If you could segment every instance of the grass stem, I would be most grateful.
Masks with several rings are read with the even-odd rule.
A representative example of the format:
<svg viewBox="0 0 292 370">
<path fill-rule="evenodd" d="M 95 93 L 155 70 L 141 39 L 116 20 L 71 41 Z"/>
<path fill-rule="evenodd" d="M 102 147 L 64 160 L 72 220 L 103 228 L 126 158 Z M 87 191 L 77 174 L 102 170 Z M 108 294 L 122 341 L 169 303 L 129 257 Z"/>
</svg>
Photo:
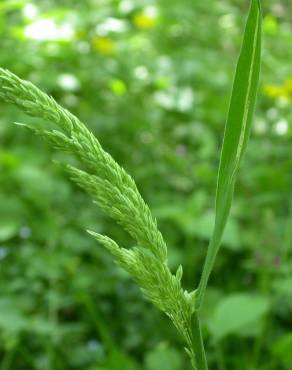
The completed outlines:
<svg viewBox="0 0 292 370">
<path fill-rule="evenodd" d="M 201 328 L 200 320 L 197 311 L 195 311 L 193 318 L 193 341 L 194 345 L 195 361 L 196 370 L 208 370 L 208 367 L 205 352 Z"/>
</svg>

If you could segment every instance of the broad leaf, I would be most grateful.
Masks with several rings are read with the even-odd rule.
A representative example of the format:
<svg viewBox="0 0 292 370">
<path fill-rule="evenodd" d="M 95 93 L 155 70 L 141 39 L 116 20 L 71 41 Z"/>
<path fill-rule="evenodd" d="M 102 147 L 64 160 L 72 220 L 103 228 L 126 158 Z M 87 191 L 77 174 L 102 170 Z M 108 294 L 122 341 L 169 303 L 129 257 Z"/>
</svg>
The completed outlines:
<svg viewBox="0 0 292 370">
<path fill-rule="evenodd" d="M 218 340 L 229 334 L 239 334 L 244 331 L 248 325 L 256 325 L 258 322 L 269 309 L 269 304 L 266 298 L 258 296 L 253 296 L 248 294 L 238 293 L 222 299 L 216 308 L 214 314 L 209 323 L 209 328 L 212 335 L 215 340 Z"/>
</svg>

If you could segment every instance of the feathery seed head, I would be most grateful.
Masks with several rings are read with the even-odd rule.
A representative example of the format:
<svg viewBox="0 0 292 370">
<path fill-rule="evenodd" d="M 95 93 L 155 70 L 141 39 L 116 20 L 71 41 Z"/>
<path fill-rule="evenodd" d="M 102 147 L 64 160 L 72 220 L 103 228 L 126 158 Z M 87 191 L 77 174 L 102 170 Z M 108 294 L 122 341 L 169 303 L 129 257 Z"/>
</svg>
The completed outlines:
<svg viewBox="0 0 292 370">
<path fill-rule="evenodd" d="M 174 276 L 167 265 L 167 249 L 166 244 L 149 209 L 139 192 L 134 181 L 101 146 L 97 139 L 80 120 L 56 103 L 54 99 L 42 92 L 30 82 L 22 80 L 9 71 L 0 68 L 0 97 L 4 100 L 15 105 L 28 114 L 48 121 L 54 128 L 38 128 L 28 125 L 26 127 L 45 139 L 55 148 L 74 155 L 83 166 L 83 170 L 68 165 L 64 166 L 72 180 L 88 193 L 96 204 L 125 229 L 135 241 L 137 246 L 130 249 L 120 248 L 117 243 L 108 237 L 90 231 L 88 232 L 112 254 L 116 262 L 130 274 L 140 287 L 143 293 L 152 303 L 169 317 L 183 338 L 188 348 L 188 352 L 193 360 L 191 321 L 194 310 L 195 292 L 189 293 L 183 290 L 181 283 L 183 271 L 181 265 Z"/>
</svg>

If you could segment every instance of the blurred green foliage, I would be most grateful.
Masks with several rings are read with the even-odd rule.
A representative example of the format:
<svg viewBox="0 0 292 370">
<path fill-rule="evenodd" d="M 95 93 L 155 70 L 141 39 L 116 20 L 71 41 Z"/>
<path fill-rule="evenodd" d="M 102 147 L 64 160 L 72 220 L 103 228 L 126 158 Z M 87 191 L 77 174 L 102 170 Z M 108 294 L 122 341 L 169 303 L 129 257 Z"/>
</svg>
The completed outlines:
<svg viewBox="0 0 292 370">
<path fill-rule="evenodd" d="M 191 288 L 197 285 L 214 219 L 214 196 L 220 146 L 238 49 L 249 1 L 243 0 L 166 1 L 142 0 L 70 0 L 54 1 L 1 0 L 0 5 L 0 64 L 39 86 L 88 124 L 106 149 L 135 179 L 140 190 L 156 216 L 168 245 L 171 268 L 184 265 L 184 286 Z M 146 301 L 126 274 L 115 266 L 106 252 L 87 236 L 84 230 L 90 228 L 122 241 L 125 247 L 133 242 L 76 188 L 50 159 L 59 157 L 43 142 L 24 130 L 15 129 L 11 122 L 33 122 L 13 107 L 1 103 L 0 136 L 0 370 L 44 369 L 129 370 L 189 369 L 186 357 L 179 349 L 178 337 L 166 319 Z M 204 333 L 211 370 L 291 370 L 292 322 L 292 217 L 291 180 L 292 167 L 291 128 L 292 76 L 292 5 L 290 0 L 266 0 L 264 4 L 264 44 L 260 95 L 250 144 L 240 172 L 231 218 L 224 236 L 223 245 L 212 276 L 203 311 Z"/>
</svg>

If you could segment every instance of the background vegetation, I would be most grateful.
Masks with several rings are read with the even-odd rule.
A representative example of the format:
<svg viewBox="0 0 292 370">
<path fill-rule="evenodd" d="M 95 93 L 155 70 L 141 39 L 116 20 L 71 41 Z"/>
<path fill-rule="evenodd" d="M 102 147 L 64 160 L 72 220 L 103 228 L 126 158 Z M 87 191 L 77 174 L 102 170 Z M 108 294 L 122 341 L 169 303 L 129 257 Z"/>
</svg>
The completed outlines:
<svg viewBox="0 0 292 370">
<path fill-rule="evenodd" d="M 28 1 L 24 0 L 2 0 L 0 4 L 0 65 L 35 83 L 88 124 L 108 152 L 131 173 L 158 220 L 160 228 L 168 244 L 171 267 L 184 266 L 183 284 L 191 290 L 198 281 L 214 218 L 214 196 L 220 146 L 235 64 L 249 2 L 244 0 L 165 1 L 139 0 Z M 13 107 L 1 103 L 0 136 L 0 369 L 89 370 L 189 370 L 187 357 L 181 351 L 178 337 L 165 318 L 143 299 L 139 291 L 126 274 L 115 266 L 107 252 L 84 232 L 89 228 L 111 236 L 125 246 L 133 243 L 123 232 L 89 201 L 87 196 L 70 182 L 62 170 L 50 160 L 58 158 L 45 143 L 24 130 L 15 129 L 11 122 L 33 122 Z M 264 45 L 260 93 L 250 144 L 241 169 L 231 218 L 226 231 L 222 249 L 213 272 L 203 311 L 203 327 L 211 370 L 290 370 L 292 361 L 292 203 L 291 195 L 292 151 L 291 147 L 292 57 L 292 3 L 288 0 L 266 0 L 264 4 Z"/>
</svg>

